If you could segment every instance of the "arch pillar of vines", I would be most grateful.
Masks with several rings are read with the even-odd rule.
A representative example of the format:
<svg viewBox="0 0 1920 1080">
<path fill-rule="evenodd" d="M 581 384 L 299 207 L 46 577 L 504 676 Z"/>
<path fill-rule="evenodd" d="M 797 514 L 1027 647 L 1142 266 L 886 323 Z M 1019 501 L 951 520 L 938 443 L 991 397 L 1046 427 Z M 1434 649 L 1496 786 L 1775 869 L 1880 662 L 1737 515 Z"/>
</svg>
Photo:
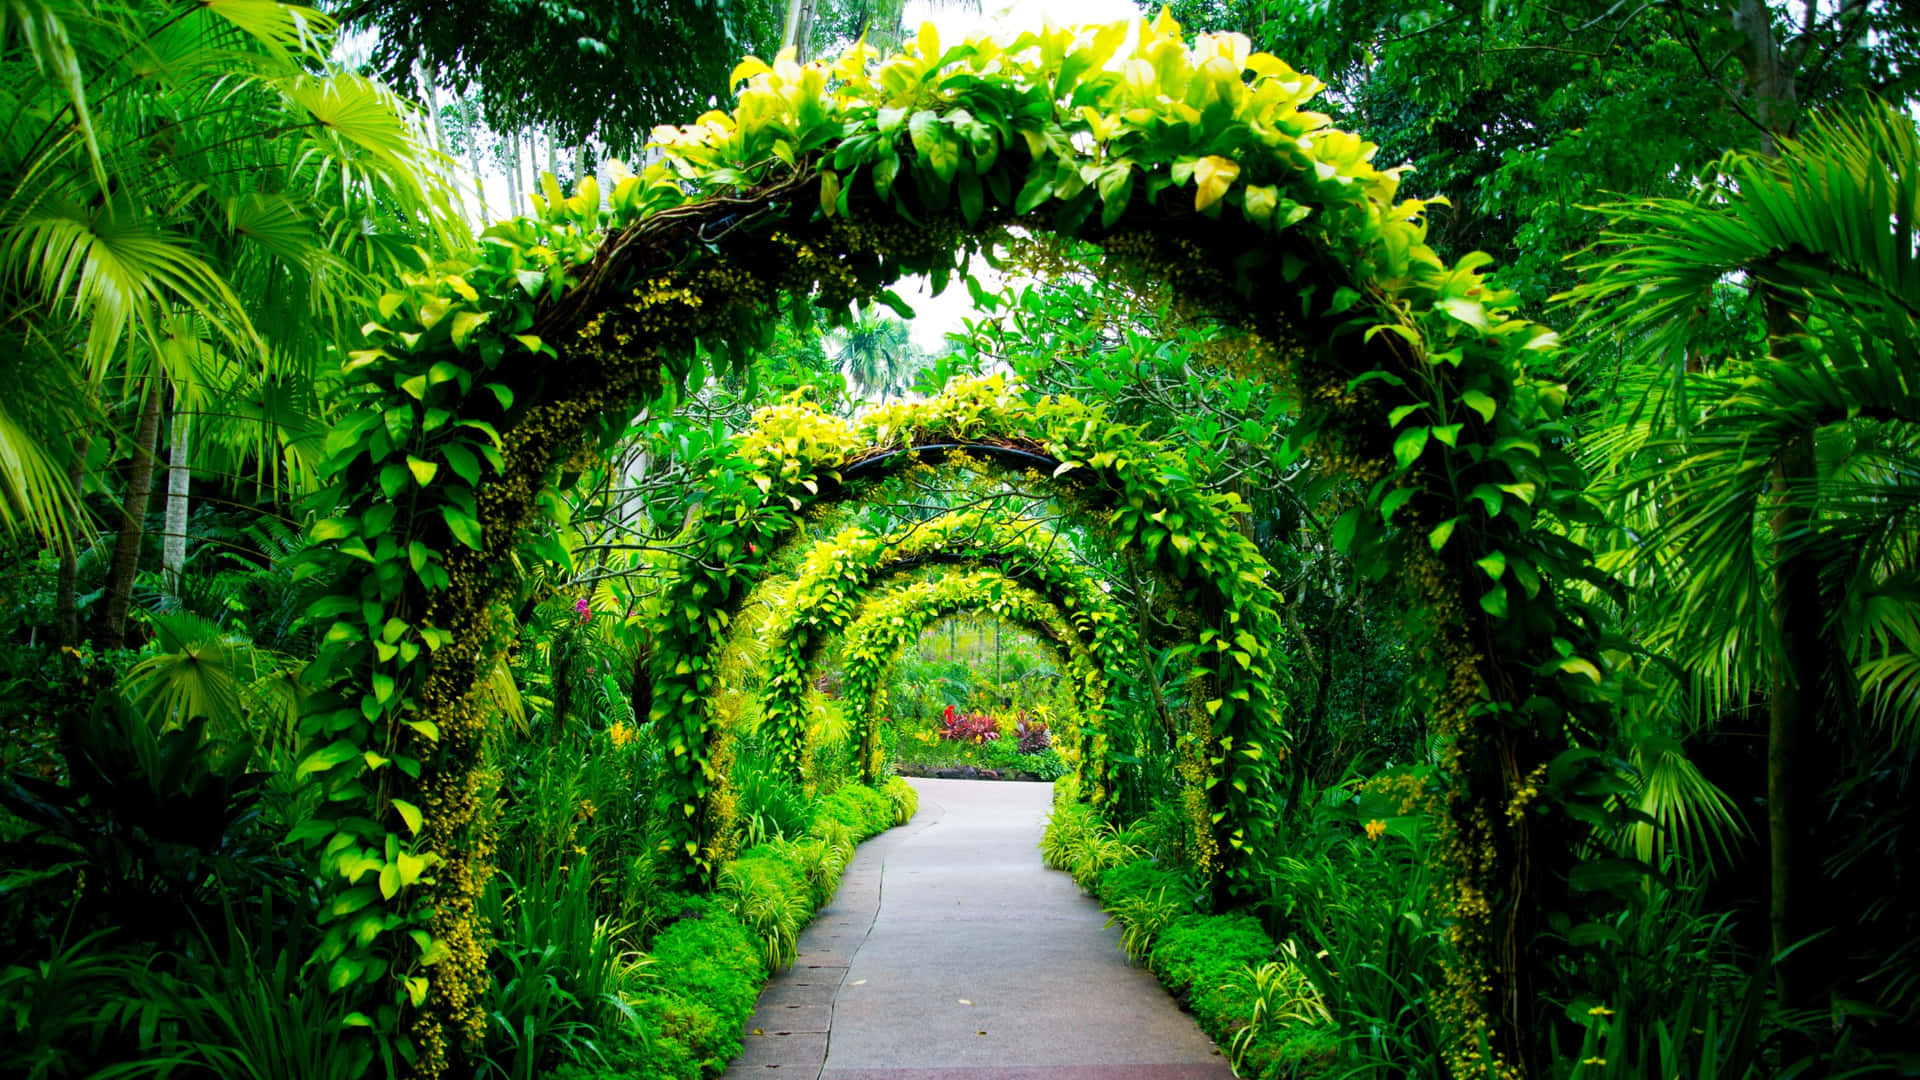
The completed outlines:
<svg viewBox="0 0 1920 1080">
<path fill-rule="evenodd" d="M 550 489 L 571 461 L 601 445 L 668 380 L 700 374 L 702 342 L 749 354 L 784 296 L 834 308 L 875 295 L 907 271 L 949 276 L 956 252 L 1008 222 L 1088 240 L 1213 312 L 1296 349 L 1270 374 L 1304 401 L 1302 438 L 1323 465 L 1366 485 L 1366 500 L 1341 518 L 1335 536 L 1368 570 L 1404 581 L 1446 768 L 1435 802 L 1450 960 L 1436 1005 L 1454 1074 L 1523 1073 L 1564 940 L 1545 933 L 1548 911 L 1579 920 L 1596 904 L 1567 887 L 1594 820 L 1607 821 L 1610 766 L 1591 749 L 1605 717 L 1604 619 L 1566 585 L 1600 576 L 1557 524 L 1590 518 L 1581 471 L 1559 448 L 1565 390 L 1546 376 L 1554 340 L 1484 284 L 1479 255 L 1447 267 L 1425 243 L 1422 202 L 1397 199 L 1399 172 L 1372 165 L 1373 147 L 1307 108 L 1320 84 L 1229 34 L 1187 42 L 1166 16 L 1136 27 L 1046 31 L 1006 44 L 975 40 L 946 47 L 927 31 L 882 63 L 860 48 L 833 64 L 745 63 L 738 107 L 661 135 L 660 160 L 602 197 L 591 180 L 569 198 L 548 180 L 537 217 L 490 228 L 471 265 L 422 268 L 381 299 L 350 372 L 352 412 L 326 440 L 331 507 L 312 529 L 315 570 L 333 585 L 312 613 L 328 625 L 301 728 L 301 772 L 322 787 L 322 812 L 295 835 L 311 845 L 323 889 L 319 971 L 354 1006 L 353 1021 L 392 1037 L 415 1072 L 439 1077 L 484 1027 L 485 947 L 473 907 L 491 867 L 484 746 L 496 727 L 478 687 L 510 636 L 499 611 L 518 559 L 567 559 L 535 526 L 565 511 Z M 1125 436 L 1056 402 L 1017 426 L 976 425 L 958 412 L 746 454 L 752 493 L 716 477 L 715 507 L 695 539 L 713 566 L 676 586 L 665 627 L 689 670 L 656 672 L 656 719 L 676 743 L 674 784 L 697 797 L 713 783 L 699 754 L 711 642 L 757 571 L 748 544 L 779 534 L 870 445 L 892 449 L 998 430 L 1084 474 L 1107 497 L 1113 537 L 1196 582 L 1192 602 L 1204 617 L 1221 811 L 1258 822 L 1231 779 L 1256 784 L 1281 747 L 1265 738 L 1276 708 L 1259 566 L 1213 530 L 1221 507 L 1160 492 Z M 698 859 L 698 802 L 687 801 L 680 841 Z"/>
</svg>

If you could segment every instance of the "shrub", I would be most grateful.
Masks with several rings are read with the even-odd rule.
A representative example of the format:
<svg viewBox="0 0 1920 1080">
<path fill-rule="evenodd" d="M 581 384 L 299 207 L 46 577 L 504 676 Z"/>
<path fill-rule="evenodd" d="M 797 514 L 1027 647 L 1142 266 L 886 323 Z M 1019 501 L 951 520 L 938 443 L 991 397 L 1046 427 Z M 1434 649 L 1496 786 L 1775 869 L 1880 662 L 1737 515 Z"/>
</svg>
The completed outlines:
<svg viewBox="0 0 1920 1080">
<path fill-rule="evenodd" d="M 796 838 L 805 832 L 811 817 L 807 800 L 795 784 L 781 774 L 777 767 L 757 753 L 743 752 L 736 761 L 732 774 L 739 820 L 747 827 L 747 847 L 782 837 Z"/>
<path fill-rule="evenodd" d="M 818 801 L 815 813 L 816 828 L 820 820 L 835 821 L 846 827 L 857 839 L 864 839 L 884 831 L 894 824 L 896 817 L 895 800 L 880 791 L 862 784 L 848 784 Z"/>
<path fill-rule="evenodd" d="M 1149 967 L 1172 992 L 1189 1006 L 1205 1032 L 1218 1041 L 1229 1041 L 1234 1030 L 1246 1021 L 1252 1004 L 1234 985 L 1235 980 L 1247 967 L 1262 965 L 1272 958 L 1276 946 L 1255 918 L 1242 912 L 1222 915 L 1188 915 L 1176 919 L 1162 931 L 1150 955 Z"/>
<path fill-rule="evenodd" d="M 732 914 L 700 897 L 681 905 L 681 916 L 654 939 L 652 955 L 661 974 L 659 992 L 643 996 L 632 1008 L 637 1015 L 649 1018 L 662 1034 L 661 1042 L 683 1045 L 704 1076 L 717 1074 L 739 1050 L 739 1037 L 757 999 L 766 970 L 760 940 Z"/>
<path fill-rule="evenodd" d="M 1056 790 L 1056 799 L 1040 844 L 1043 860 L 1048 867 L 1064 871 L 1071 871 L 1073 855 L 1088 834 L 1100 824 L 1096 812 L 1090 805 L 1070 799 L 1061 800 Z"/>
<path fill-rule="evenodd" d="M 1299 964 L 1298 943 L 1290 940 L 1281 947 L 1285 959 L 1245 968 L 1228 987 L 1251 1002 L 1251 1010 L 1243 1026 L 1233 1034 L 1231 1045 L 1233 1066 L 1237 1072 L 1246 1065 L 1250 1052 L 1262 1035 L 1281 1030 L 1321 1027 L 1332 1028 L 1332 1017 L 1324 998 L 1307 971 Z M 1301 1064 L 1296 1045 L 1290 1065 Z M 1337 1050 L 1337 1041 L 1328 1039 L 1330 1050 Z"/>
<path fill-rule="evenodd" d="M 1166 888 L 1162 887 L 1146 894 L 1125 896 L 1104 908 L 1109 915 L 1106 926 L 1120 926 L 1122 930 L 1121 947 L 1133 964 L 1144 961 L 1162 930 L 1182 913 L 1182 902 L 1177 898 L 1169 898 Z"/>
<path fill-rule="evenodd" d="M 1045 721 L 1037 717 L 1031 717 L 1023 713 L 1016 722 L 1015 734 L 1021 754 L 1038 754 L 1051 748 L 1053 743 L 1053 739 Z"/>
<path fill-rule="evenodd" d="M 888 779 L 879 790 L 891 801 L 893 808 L 893 825 L 904 825 L 917 813 L 919 802 L 918 792 L 902 778 L 896 776 Z"/>
<path fill-rule="evenodd" d="M 1097 883 L 1097 895 L 1104 901 L 1112 903 L 1158 891 L 1164 891 L 1181 902 L 1181 915 L 1202 910 L 1207 901 L 1207 894 L 1190 872 L 1182 868 L 1169 868 L 1151 856 L 1124 863 L 1105 871 Z"/>
<path fill-rule="evenodd" d="M 767 844 L 750 849 L 720 871 L 717 890 L 726 909 L 758 937 L 767 970 L 777 970 L 793 963 L 797 949 L 797 936 L 814 911 L 814 891 L 793 849 Z"/>
<path fill-rule="evenodd" d="M 998 724 L 992 716 L 984 712 L 959 712 L 951 705 L 947 705 L 941 715 L 941 739 L 985 744 L 999 737 Z"/>
</svg>

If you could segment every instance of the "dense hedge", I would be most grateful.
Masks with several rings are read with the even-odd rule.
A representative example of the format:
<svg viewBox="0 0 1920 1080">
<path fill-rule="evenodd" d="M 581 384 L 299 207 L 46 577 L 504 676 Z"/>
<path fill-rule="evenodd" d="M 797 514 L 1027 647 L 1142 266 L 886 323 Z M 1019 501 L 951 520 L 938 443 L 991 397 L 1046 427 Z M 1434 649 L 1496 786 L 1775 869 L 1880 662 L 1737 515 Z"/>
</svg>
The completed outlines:
<svg viewBox="0 0 1920 1080">
<path fill-rule="evenodd" d="M 1165 866 L 1129 843 L 1130 837 L 1107 826 L 1084 804 L 1059 799 L 1041 847 L 1049 865 L 1072 874 L 1123 929 L 1123 950 L 1144 954 L 1146 966 L 1223 1049 L 1232 1047 L 1236 1075 L 1254 1080 L 1300 1080 L 1327 1075 L 1338 1050 L 1336 1031 L 1329 1024 L 1291 1023 L 1268 1012 L 1278 1001 L 1270 989 L 1263 1005 L 1259 978 L 1263 967 L 1271 981 L 1274 963 L 1291 958 L 1253 915 L 1241 911 L 1215 915 L 1208 910 L 1209 895 L 1186 870 Z M 1141 926 L 1147 927 L 1144 944 L 1131 940 Z"/>
<path fill-rule="evenodd" d="M 657 981 L 651 991 L 629 1003 L 633 1022 L 617 1031 L 602 1049 L 609 1062 L 603 1066 L 570 1065 L 555 1074 L 561 1080 L 698 1080 L 719 1075 L 741 1050 L 741 1034 L 771 970 L 763 934 L 745 923 L 719 894 L 682 896 L 668 906 L 665 928 L 654 937 L 650 952 Z M 807 844 L 840 835 L 861 841 L 909 820 L 918 809 L 918 793 L 896 776 L 879 788 L 849 784 L 819 799 L 807 837 L 798 842 L 767 842 L 746 850 L 732 863 L 759 883 L 774 883 L 781 894 L 773 899 L 807 912 L 800 926 L 833 895 L 830 887 L 823 894 L 808 869 Z"/>
</svg>

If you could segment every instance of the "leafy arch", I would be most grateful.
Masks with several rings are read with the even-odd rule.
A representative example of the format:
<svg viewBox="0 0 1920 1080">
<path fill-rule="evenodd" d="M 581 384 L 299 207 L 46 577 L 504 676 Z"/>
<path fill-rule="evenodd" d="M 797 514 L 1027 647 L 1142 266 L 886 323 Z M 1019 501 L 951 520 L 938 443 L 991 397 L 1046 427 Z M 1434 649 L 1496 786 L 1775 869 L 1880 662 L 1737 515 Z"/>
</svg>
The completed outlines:
<svg viewBox="0 0 1920 1080">
<path fill-rule="evenodd" d="M 769 733 L 785 767 L 798 777 L 806 749 L 805 698 L 811 659 L 821 644 L 865 619 L 863 605 L 885 579 L 938 561 L 993 568 L 1000 577 L 1023 585 L 1060 608 L 1068 635 L 1105 670 L 1117 670 L 1133 648 L 1130 628 L 1090 573 L 1070 559 L 1051 530 L 1029 518 L 1006 519 L 976 510 L 945 514 L 883 535 L 855 526 L 815 546 L 806 557 L 783 613 L 766 627 L 768 676 L 762 704 L 762 730 Z M 1088 701 L 1088 727 L 1104 732 L 1104 693 Z M 1097 763 L 1087 781 L 1098 802 L 1107 779 Z M 870 782 L 870 758 L 862 758 Z"/>
<path fill-rule="evenodd" d="M 1198 628 L 1195 708 L 1178 740 L 1182 780 L 1202 793 L 1192 810 L 1200 865 L 1209 873 L 1226 872 L 1254 840 L 1249 831 L 1269 821 L 1265 768 L 1284 753 L 1279 732 L 1278 658 L 1269 643 L 1279 640 L 1278 596 L 1268 581 L 1265 561 L 1237 525 L 1243 506 L 1233 495 L 1205 491 L 1187 479 L 1185 459 L 1077 401 L 1042 397 L 1032 401 L 999 378 L 958 381 L 937 399 L 877 409 L 857 421 L 841 421 L 804 402 L 764 408 L 714 476 L 729 487 L 709 489 L 682 576 L 669 586 L 660 616 L 652 626 L 654 695 L 652 714 L 678 768 L 662 788 L 682 812 L 668 817 L 683 827 L 673 840 L 695 866 L 712 862 L 711 841 L 724 832 L 713 797 L 724 782 L 713 753 L 710 698 L 717 684 L 713 669 L 730 615 L 765 569 L 749 552 L 777 547 L 795 529 L 795 516 L 859 496 L 863 483 L 959 452 L 1024 468 L 1031 483 L 1049 483 L 1095 513 L 1103 542 L 1140 553 L 1149 567 L 1175 588 Z"/>
<path fill-rule="evenodd" d="M 336 585 L 312 610 L 329 625 L 302 723 L 303 771 L 325 787 L 324 812 L 300 830 L 328 887 L 319 964 L 425 1076 L 439 1076 L 484 1027 L 485 949 L 474 911 L 492 861 L 483 750 L 495 727 L 479 688 L 509 636 L 502 604 L 522 559 L 567 559 L 536 523 L 565 514 L 552 485 L 671 380 L 700 374 L 710 345 L 745 362 L 784 299 L 835 311 L 912 271 L 950 278 L 956 256 L 1008 223 L 1079 237 L 1284 349 L 1272 376 L 1304 402 L 1301 442 L 1324 468 L 1362 482 L 1367 498 L 1340 518 L 1335 537 L 1375 573 L 1396 575 L 1416 613 L 1424 695 L 1446 746 L 1437 849 L 1453 959 L 1437 1007 L 1454 1072 L 1517 1072 L 1565 938 L 1545 934 L 1546 911 L 1580 912 L 1564 881 L 1591 821 L 1606 816 L 1608 766 L 1594 754 L 1564 754 L 1591 740 L 1605 698 L 1601 619 L 1564 584 L 1593 573 L 1590 555 L 1548 525 L 1589 518 L 1580 469 L 1558 448 L 1564 388 L 1530 373 L 1555 343 L 1482 281 L 1483 255 L 1447 267 L 1424 242 L 1424 203 L 1397 199 L 1400 171 L 1372 165 L 1374 147 L 1305 107 L 1321 85 L 1231 34 L 1187 42 L 1167 17 L 1136 25 L 1046 31 L 1014 42 L 943 45 L 929 29 L 882 63 L 858 47 L 834 64 L 746 63 L 738 107 L 656 135 L 662 158 L 602 195 L 591 179 L 568 197 L 548 178 L 536 216 L 491 227 L 470 265 L 423 268 L 379 300 L 366 349 L 351 355 L 354 409 L 325 442 L 331 512 L 311 528 L 320 572 Z M 1125 437 L 1057 402 L 1024 433 L 1113 492 L 1113 538 L 1191 572 L 1208 626 L 1202 663 L 1221 684 L 1210 732 L 1223 811 L 1251 809 L 1230 780 L 1257 781 L 1278 750 L 1254 735 L 1274 714 L 1272 658 L 1256 629 L 1273 604 L 1220 504 L 1160 492 Z M 814 435 L 796 423 L 791 447 L 757 446 L 744 459 L 770 468 L 714 480 L 715 503 L 736 513 L 701 523 L 701 547 L 718 561 L 676 588 L 665 627 L 689 665 L 655 701 L 661 719 L 687 736 L 713 681 L 698 642 L 722 630 L 751 564 L 747 546 L 862 464 L 847 455 L 870 443 L 896 452 L 931 428 Z M 711 784 L 690 742 L 674 760 L 689 788 Z"/>
<path fill-rule="evenodd" d="M 844 654 L 844 700 L 851 705 L 864 776 L 871 783 L 882 765 L 877 710 L 886 675 L 906 646 L 937 620 L 958 613 L 983 612 L 1034 632 L 1063 656 L 1073 674 L 1076 697 L 1085 715 L 1096 718 L 1104 707 L 1110 683 L 1095 654 L 1080 637 L 1068 613 L 1037 592 L 990 571 L 975 571 L 938 579 L 918 581 L 875 597 L 848 632 Z M 1104 734 L 1099 726 L 1071 725 L 1067 731 L 1066 756 L 1081 777 L 1104 756 Z"/>
</svg>

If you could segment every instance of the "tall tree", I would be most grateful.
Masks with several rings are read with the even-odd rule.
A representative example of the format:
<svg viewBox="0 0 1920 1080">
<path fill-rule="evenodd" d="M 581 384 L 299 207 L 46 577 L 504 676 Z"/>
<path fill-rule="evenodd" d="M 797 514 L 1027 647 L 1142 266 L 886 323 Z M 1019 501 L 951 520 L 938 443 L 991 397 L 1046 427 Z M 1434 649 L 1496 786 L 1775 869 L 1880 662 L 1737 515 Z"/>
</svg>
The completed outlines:
<svg viewBox="0 0 1920 1080">
<path fill-rule="evenodd" d="M 538 129 L 572 146 L 593 138 L 617 156 L 633 155 L 656 124 L 685 122 L 731 96 L 730 73 L 740 58 L 750 53 L 771 56 L 780 44 L 785 5 L 777 0 L 671 0 L 661 3 L 620 0 L 597 4 L 575 4 L 549 0 L 349 0 L 328 5 L 345 28 L 378 30 L 372 63 L 387 82 L 413 91 L 419 77 L 476 97 L 488 127 L 499 132 Z"/>
<path fill-rule="evenodd" d="M 325 68 L 325 18 L 308 9 L 278 3 L 111 3 L 70 1 L 36 4 L 30 18 L 0 21 L 0 103 L 16 121 L 0 152 L 0 385 L 46 387 L 46 396 L 7 399 L 0 428 L 0 487 L 8 496 L 3 519 L 60 540 L 82 523 L 64 469 L 76 419 L 101 422 L 108 412 L 60 405 L 124 396 L 141 402 L 103 641 L 117 643 L 138 557 L 159 427 L 157 409 L 171 393 L 214 402 L 198 426 L 208 447 L 250 462 L 264 478 L 298 478 L 307 467 L 302 408 L 316 399 L 299 391 L 359 326 L 359 303 L 377 291 L 372 281 L 402 266 L 418 266 L 420 247 L 444 249 L 464 233 L 440 188 L 419 123 L 394 95 L 366 79 Z"/>
<path fill-rule="evenodd" d="M 1919 731 L 1920 611 L 1914 556 L 1920 540 L 1920 409 L 1910 388 L 1920 379 L 1920 141 L 1911 118 L 1885 105 L 1860 112 L 1816 115 L 1803 140 L 1778 135 L 1765 149 L 1726 159 L 1723 182 L 1689 199 L 1652 200 L 1609 208 L 1616 222 L 1591 264 L 1595 276 L 1571 295 L 1586 309 L 1586 328 L 1629 350 L 1630 367 L 1608 375 L 1641 392 L 1624 395 L 1593 442 L 1619 517 L 1632 531 L 1643 591 L 1642 627 L 1654 644 L 1683 665 L 1709 719 L 1765 694 L 1768 708 L 1769 915 L 1780 997 L 1792 1007 L 1825 1007 L 1840 987 L 1848 924 L 1874 915 L 1840 909 L 1826 869 L 1829 793 L 1864 749 L 1912 746 Z M 1749 309 L 1764 341 L 1757 357 L 1729 362 L 1696 338 L 1703 312 L 1731 303 Z M 1910 993 L 1899 1005 L 1910 1018 L 1920 1010 Z M 1792 948 L 1815 935 L 1831 936 L 1816 948 Z"/>
<path fill-rule="evenodd" d="M 1444 195 L 1453 206 L 1434 215 L 1435 244 L 1451 257 L 1479 249 L 1497 257 L 1499 282 L 1536 306 L 1575 283 L 1566 257 L 1584 247 L 1604 222 L 1589 208 L 1619 197 L 1680 195 L 1727 150 L 1764 147 L 1775 133 L 1791 133 L 1804 108 L 1837 101 L 1863 88 L 1892 100 L 1910 100 L 1920 85 L 1920 28 L 1895 0 L 1679 0 L 1673 3 L 1619 3 L 1603 0 L 1548 4 L 1530 0 L 1481 5 L 1373 0 L 1180 0 L 1174 14 L 1199 28 L 1233 30 L 1329 83 L 1327 106 L 1345 126 L 1379 142 L 1381 161 L 1413 165 L 1409 190 Z"/>
</svg>

